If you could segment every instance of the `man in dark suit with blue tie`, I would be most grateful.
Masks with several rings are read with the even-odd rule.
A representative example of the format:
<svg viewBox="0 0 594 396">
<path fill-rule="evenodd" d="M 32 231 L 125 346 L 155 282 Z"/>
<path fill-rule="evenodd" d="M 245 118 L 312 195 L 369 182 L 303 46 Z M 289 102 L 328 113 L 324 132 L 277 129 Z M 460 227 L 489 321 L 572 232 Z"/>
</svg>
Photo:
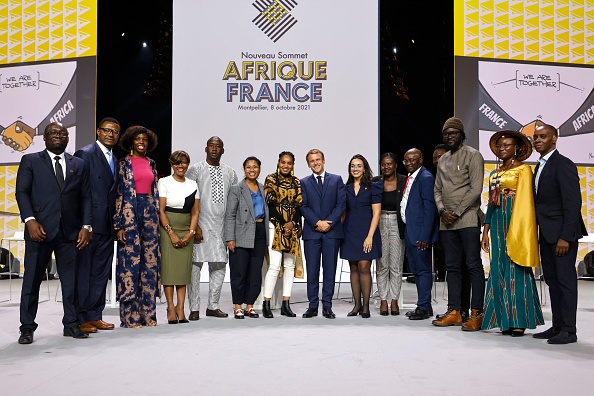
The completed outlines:
<svg viewBox="0 0 594 396">
<path fill-rule="evenodd" d="M 69 134 L 66 128 L 58 123 L 51 123 L 45 128 L 43 138 L 47 149 L 40 152 L 24 155 L 21 160 L 17 175 L 15 194 L 21 217 L 25 225 L 25 269 L 22 287 L 20 307 L 20 336 L 18 340 L 19 344 L 29 344 L 33 342 L 33 334 L 37 327 L 35 321 L 38 305 L 40 284 L 49 261 L 54 252 L 62 289 L 64 315 L 62 320 L 64 328 L 63 335 L 75 338 L 87 338 L 88 334 L 79 328 L 75 298 L 76 270 L 75 264 L 77 251 L 87 247 L 92 237 L 92 200 L 88 174 L 83 160 L 64 152 L 69 140 Z"/>
<path fill-rule="evenodd" d="M 86 332 L 97 332 L 97 330 L 114 330 L 114 324 L 103 321 L 102 313 L 105 306 L 106 288 L 109 277 L 113 255 L 113 245 L 114 239 L 113 218 L 116 195 L 116 165 L 117 161 L 112 150 L 119 140 L 120 124 L 115 118 L 103 118 L 96 130 L 97 140 L 75 152 L 75 156 L 84 160 L 89 176 L 93 201 L 93 239 L 87 248 L 82 250 L 77 254 L 79 263 L 77 276 L 78 312 L 82 330 Z"/>
<path fill-rule="evenodd" d="M 401 202 L 401 217 L 405 224 L 404 233 L 404 241 L 409 264 L 415 278 L 418 296 L 416 309 L 408 316 L 410 320 L 421 320 L 430 318 L 433 314 L 431 303 L 431 295 L 432 283 L 431 248 L 438 238 L 437 211 L 433 194 L 434 184 L 434 177 L 423 165 L 423 157 L 421 151 L 413 148 L 406 152 L 403 161 L 408 173 Z"/>
<path fill-rule="evenodd" d="M 323 269 L 322 304 L 324 317 L 334 320 L 335 316 L 332 310 L 332 298 L 334 291 L 337 258 L 341 240 L 345 236 L 340 218 L 346 208 L 346 198 L 343 180 L 339 175 L 330 174 L 324 170 L 325 160 L 323 152 L 317 149 L 311 149 L 306 156 L 306 161 L 313 174 L 302 179 L 301 184 L 303 201 L 301 209 L 304 220 L 302 237 L 304 241 L 304 250 L 306 262 L 307 280 L 307 290 L 309 306 L 303 315 L 304 319 L 317 316 L 319 303 L 319 281 L 320 263 Z"/>
<path fill-rule="evenodd" d="M 577 341 L 576 317 L 578 296 L 577 277 L 575 267 L 578 248 L 578 239 L 587 234 L 581 213 L 582 200 L 577 169 L 574 163 L 555 149 L 558 136 L 557 129 L 549 125 L 541 124 L 536 127 L 533 137 L 534 147 L 541 156 L 535 172 L 534 185 L 536 212 L 536 218 L 539 228 L 539 242 L 541 261 L 544 277 L 549 289 L 551 299 L 552 327 L 545 331 L 533 335 L 534 338 L 547 339 L 549 344 L 569 344 Z"/>
</svg>

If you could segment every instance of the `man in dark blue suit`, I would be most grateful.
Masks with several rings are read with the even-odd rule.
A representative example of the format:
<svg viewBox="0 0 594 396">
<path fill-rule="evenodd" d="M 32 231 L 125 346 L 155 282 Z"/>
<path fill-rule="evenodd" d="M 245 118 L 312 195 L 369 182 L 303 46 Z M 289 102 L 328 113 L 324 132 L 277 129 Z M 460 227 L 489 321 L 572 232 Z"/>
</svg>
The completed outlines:
<svg viewBox="0 0 594 396">
<path fill-rule="evenodd" d="M 539 241 L 541 261 L 544 277 L 549 289 L 551 299 L 552 327 L 545 331 L 533 335 L 534 338 L 547 339 L 549 344 L 569 344 L 577 341 L 576 316 L 578 296 L 578 288 L 575 267 L 578 248 L 578 239 L 587 234 L 581 213 L 582 200 L 577 169 L 574 163 L 555 149 L 558 136 L 557 128 L 542 123 L 536 129 L 533 136 L 534 147 L 541 156 L 535 171 L 534 183 L 536 218 L 539 228 Z"/>
<path fill-rule="evenodd" d="M 431 256 L 431 247 L 437 240 L 438 233 L 437 214 L 433 191 L 434 187 L 434 177 L 423 165 L 423 157 L 421 151 L 414 148 L 406 151 L 403 162 L 408 173 L 401 203 L 401 217 L 405 224 L 404 237 L 406 251 L 410 268 L 414 275 L 418 295 L 417 308 L 408 316 L 410 320 L 421 320 L 430 318 L 433 314 L 431 303 L 432 275 Z"/>
<path fill-rule="evenodd" d="M 112 150 L 119 140 L 120 124 L 115 118 L 103 118 L 96 131 L 97 141 L 75 152 L 75 156 L 84 160 L 89 176 L 93 202 L 93 238 L 87 249 L 81 250 L 78 254 L 77 290 L 78 294 L 78 313 L 81 324 L 81 329 L 86 332 L 95 332 L 98 330 L 114 330 L 114 324 L 103 321 L 102 313 L 105 306 L 106 292 L 106 287 L 109 277 L 113 255 L 113 245 L 114 239 L 113 218 L 116 195 L 116 167 L 117 161 Z"/>
<path fill-rule="evenodd" d="M 79 328 L 75 298 L 76 270 L 75 264 L 77 251 L 87 247 L 92 237 L 92 200 L 88 174 L 83 160 L 64 152 L 69 140 L 67 129 L 58 123 L 51 123 L 45 128 L 43 138 L 47 149 L 40 152 L 24 155 L 21 160 L 17 175 L 16 186 L 16 198 L 22 220 L 25 224 L 25 246 L 24 273 L 20 306 L 21 335 L 17 341 L 21 344 L 29 344 L 33 342 L 33 334 L 37 327 L 35 320 L 38 307 L 40 285 L 48 263 L 54 252 L 62 289 L 64 315 L 62 320 L 64 328 L 63 335 L 75 338 L 87 338 L 88 334 Z"/>
<path fill-rule="evenodd" d="M 324 171 L 325 159 L 322 151 L 315 149 L 311 149 L 306 156 L 306 161 L 313 174 L 302 179 L 301 185 L 303 200 L 301 210 L 304 220 L 302 237 L 304 241 L 304 250 L 306 262 L 307 280 L 307 288 L 309 307 L 303 315 L 304 318 L 310 318 L 318 315 L 319 297 L 319 281 L 320 263 L 323 269 L 323 279 L 322 296 L 323 316 L 330 319 L 334 319 L 335 315 L 332 310 L 332 298 L 334 291 L 337 257 L 341 240 L 344 236 L 342 224 L 340 218 L 346 208 L 346 198 L 343 180 L 340 176 L 328 173 Z"/>
</svg>

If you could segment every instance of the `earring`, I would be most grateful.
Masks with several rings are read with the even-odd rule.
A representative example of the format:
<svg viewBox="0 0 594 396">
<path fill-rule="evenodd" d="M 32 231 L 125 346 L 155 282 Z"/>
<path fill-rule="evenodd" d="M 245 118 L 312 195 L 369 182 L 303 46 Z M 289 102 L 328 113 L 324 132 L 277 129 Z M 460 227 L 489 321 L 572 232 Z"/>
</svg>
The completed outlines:
<svg viewBox="0 0 594 396">
<path fill-rule="evenodd" d="M 133 148 L 131 145 L 130 151 L 130 155 L 133 155 Z"/>
</svg>

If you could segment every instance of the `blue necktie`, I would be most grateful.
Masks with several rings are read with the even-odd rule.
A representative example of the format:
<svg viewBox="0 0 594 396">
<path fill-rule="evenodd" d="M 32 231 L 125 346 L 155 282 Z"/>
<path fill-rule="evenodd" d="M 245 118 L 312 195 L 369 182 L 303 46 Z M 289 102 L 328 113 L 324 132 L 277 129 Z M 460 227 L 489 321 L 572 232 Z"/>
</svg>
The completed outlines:
<svg viewBox="0 0 594 396">
<path fill-rule="evenodd" d="M 107 152 L 107 154 L 109 158 L 109 165 L 113 176 L 114 174 L 115 176 L 115 165 L 112 152 L 111 150 Z"/>
</svg>

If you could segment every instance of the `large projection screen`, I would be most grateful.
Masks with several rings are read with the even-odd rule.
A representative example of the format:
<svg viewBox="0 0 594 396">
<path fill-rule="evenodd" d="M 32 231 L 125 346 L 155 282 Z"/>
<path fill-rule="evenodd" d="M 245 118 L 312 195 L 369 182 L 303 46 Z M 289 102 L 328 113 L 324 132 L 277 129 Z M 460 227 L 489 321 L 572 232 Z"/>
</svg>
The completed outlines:
<svg viewBox="0 0 594 396">
<path fill-rule="evenodd" d="M 377 169 L 378 146 L 378 2 L 347 0 L 175 0 L 174 5 L 172 150 L 183 149 L 189 152 L 194 163 L 205 159 L 204 149 L 208 138 L 215 135 L 224 139 L 225 151 L 222 161 L 232 166 L 242 178 L 242 161 L 253 154 L 262 160 L 261 181 L 275 170 L 279 152 L 287 150 L 296 155 L 295 175 L 303 177 L 309 173 L 305 159 L 308 149 L 317 148 L 325 152 L 327 172 L 340 174 L 346 181 L 348 161 L 355 154 L 360 153 L 368 159 L 373 169 Z"/>
</svg>

